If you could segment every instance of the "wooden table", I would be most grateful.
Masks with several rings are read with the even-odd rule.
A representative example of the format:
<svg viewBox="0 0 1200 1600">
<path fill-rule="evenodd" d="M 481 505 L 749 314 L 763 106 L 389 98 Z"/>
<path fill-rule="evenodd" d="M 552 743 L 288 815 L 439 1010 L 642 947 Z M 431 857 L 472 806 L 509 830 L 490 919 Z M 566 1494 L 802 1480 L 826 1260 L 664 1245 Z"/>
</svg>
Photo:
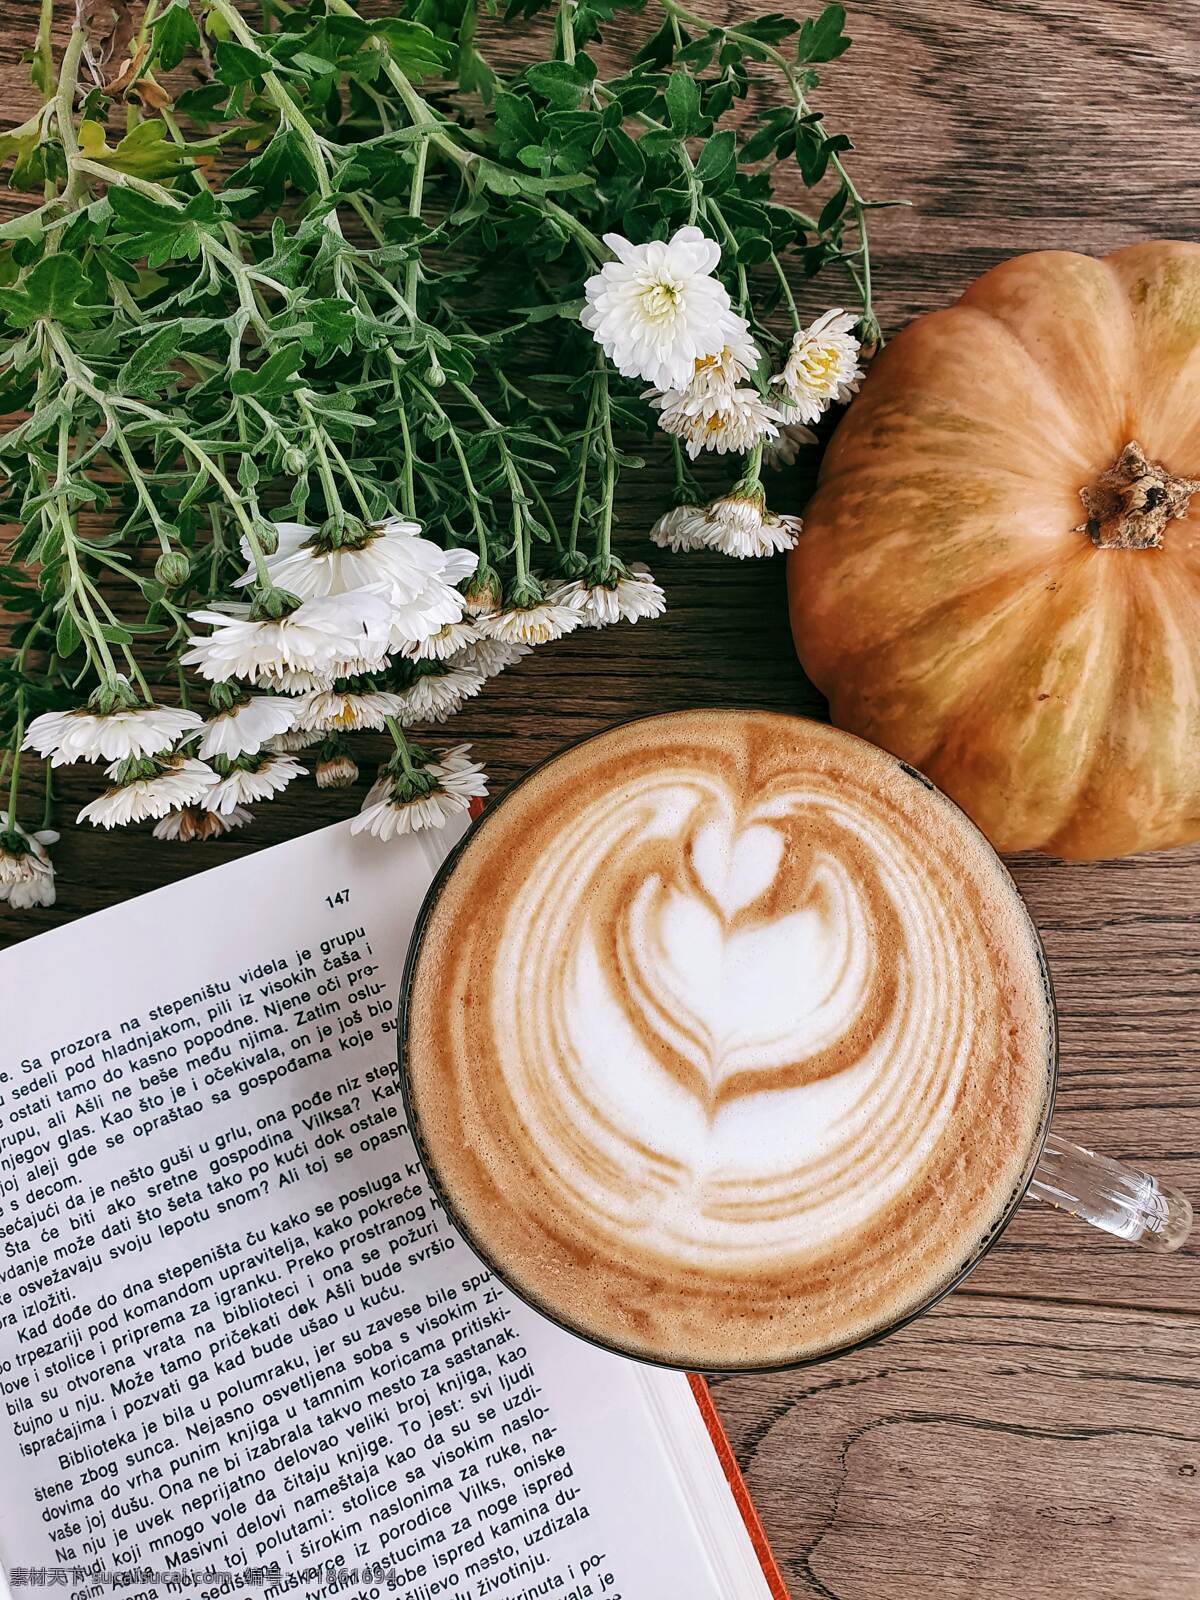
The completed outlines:
<svg viewBox="0 0 1200 1600">
<path fill-rule="evenodd" d="M 1200 1593 L 1200 1292 L 1196 1245 L 1167 1260 L 1114 1244 L 1029 1203 L 969 1283 L 916 1325 L 877 1348 L 807 1373 L 720 1381 L 717 1399 L 794 1595 L 832 1600 L 1126 1600 L 1194 1600 Z M 854 50 L 829 76 L 820 104 L 854 131 L 866 190 L 914 202 L 875 219 L 879 303 L 887 328 L 953 298 L 974 275 L 1008 254 L 1045 245 L 1101 252 L 1147 236 L 1196 236 L 1200 223 L 1200 17 L 1189 0 L 871 0 L 850 16 Z M 1063 1063 L 1058 1126 L 1066 1136 L 1145 1163 L 1200 1199 L 1200 849 L 1087 867 L 1019 857 L 1013 867 L 1044 935 L 1062 1008 Z M 781 564 L 653 555 L 671 605 L 661 623 L 566 640 L 498 680 L 453 726 L 484 754 L 497 788 L 572 737 L 647 710 L 715 703 L 820 710 L 794 662 L 785 619 Z M 0 920 L 0 935 L 13 939 L 334 818 L 358 802 L 306 790 L 264 809 L 252 835 L 188 851 L 134 835 L 67 834 L 57 854 L 63 893 L 52 913 Z M 0 82 L 15 122 L 32 108 L 18 56 L 36 25 L 35 0 L 0 0 Z M 654 489 L 643 484 L 625 508 L 624 551 L 642 557 Z M 86 777 L 64 783 L 64 816 L 89 792 Z"/>
</svg>

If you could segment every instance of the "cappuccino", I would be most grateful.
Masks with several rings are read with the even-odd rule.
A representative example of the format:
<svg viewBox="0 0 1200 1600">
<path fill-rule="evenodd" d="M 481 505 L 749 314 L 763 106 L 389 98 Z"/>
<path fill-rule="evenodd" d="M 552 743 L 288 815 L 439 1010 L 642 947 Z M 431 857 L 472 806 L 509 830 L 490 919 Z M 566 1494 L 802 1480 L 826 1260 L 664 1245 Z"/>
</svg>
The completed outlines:
<svg viewBox="0 0 1200 1600">
<path fill-rule="evenodd" d="M 713 1370 L 786 1365 L 849 1346 L 916 1312 L 979 1254 L 1029 1175 L 1048 1107 L 1054 1063 L 1054 1017 L 1036 933 L 1005 870 L 973 824 L 917 774 L 869 744 L 815 722 L 764 713 L 713 711 L 651 717 L 586 741 L 539 769 L 482 819 L 428 907 L 408 986 L 403 1052 L 416 1135 L 453 1215 L 474 1245 L 523 1296 L 569 1328 L 636 1357 Z"/>
</svg>

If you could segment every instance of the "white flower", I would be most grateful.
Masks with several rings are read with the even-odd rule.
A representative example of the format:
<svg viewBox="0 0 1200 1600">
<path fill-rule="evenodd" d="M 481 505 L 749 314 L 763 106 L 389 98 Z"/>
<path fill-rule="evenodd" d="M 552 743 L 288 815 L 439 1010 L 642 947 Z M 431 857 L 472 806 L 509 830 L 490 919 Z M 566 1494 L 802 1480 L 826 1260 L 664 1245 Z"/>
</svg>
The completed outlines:
<svg viewBox="0 0 1200 1600">
<path fill-rule="evenodd" d="M 54 768 L 78 761 L 107 761 L 154 756 L 170 748 L 180 736 L 201 726 L 203 720 L 194 712 L 171 707 L 124 707 L 105 714 L 80 709 L 67 712 L 46 712 L 31 722 L 23 747 L 49 758 Z"/>
<path fill-rule="evenodd" d="M 650 538 L 657 546 L 674 551 L 689 551 L 707 547 L 709 543 L 709 527 L 705 508 L 689 504 L 684 504 L 676 507 L 659 517 L 650 530 Z"/>
<path fill-rule="evenodd" d="M 532 653 L 531 647 L 527 645 L 502 642 L 496 639 L 480 638 L 467 646 L 449 662 L 453 666 L 465 666 L 479 671 L 486 680 L 498 675 L 521 658 Z"/>
<path fill-rule="evenodd" d="M 851 314 L 837 308 L 827 312 L 808 327 L 795 333 L 784 369 L 772 381 L 782 386 L 798 417 L 788 419 L 815 423 L 832 402 L 846 402 L 857 389 L 863 374 L 858 362 L 860 343 L 854 333 L 855 319 Z"/>
<path fill-rule="evenodd" d="M 731 312 L 731 323 L 726 333 L 727 341 L 719 352 L 696 359 L 691 377 L 687 383 L 667 393 L 672 395 L 685 394 L 690 398 L 731 390 L 746 382 L 759 365 L 759 352 L 750 335 L 748 323 L 741 317 Z M 664 393 L 656 388 L 646 391 L 645 397 L 657 401 L 664 399 Z"/>
<path fill-rule="evenodd" d="M 765 403 L 756 390 L 744 387 L 693 395 L 688 392 L 666 394 L 657 404 L 661 409 L 660 423 L 665 431 L 684 440 L 689 458 L 694 459 L 704 450 L 714 450 L 719 453 L 748 451 L 761 439 L 775 437 L 780 413 Z"/>
<path fill-rule="evenodd" d="M 156 839 L 183 842 L 204 842 L 251 823 L 254 817 L 249 810 L 239 807 L 224 816 L 194 805 L 171 811 L 154 825 L 153 834 Z"/>
<path fill-rule="evenodd" d="M 692 225 L 678 229 L 670 240 L 637 245 L 617 234 L 607 234 L 604 241 L 617 257 L 584 284 L 587 302 L 580 319 L 624 376 L 642 378 L 663 390 L 682 388 L 692 379 L 697 359 L 715 355 L 739 337 L 739 322 L 724 286 L 711 276 L 720 259 L 720 247 Z"/>
<path fill-rule="evenodd" d="M 763 451 L 763 463 L 775 469 L 794 464 L 800 448 L 817 445 L 819 441 L 815 433 L 801 423 L 787 421 L 788 413 L 794 411 L 791 406 L 780 407 L 783 420 L 777 437 L 766 441 Z"/>
<path fill-rule="evenodd" d="M 7 902 L 15 911 L 52 906 L 55 901 L 55 872 L 46 847 L 57 843 L 59 836 L 56 831 L 47 829 L 29 833 L 16 822 L 10 824 L 7 812 L 0 811 L 0 902 Z"/>
<path fill-rule="evenodd" d="M 272 798 L 287 787 L 293 779 L 305 775 L 306 769 L 288 754 L 265 753 L 256 757 L 243 758 L 244 764 L 235 765 L 220 781 L 203 796 L 203 803 L 206 808 L 222 816 L 230 815 L 243 805 Z"/>
<path fill-rule="evenodd" d="M 219 755 L 229 758 L 258 753 L 268 741 L 291 730 L 297 721 L 298 709 L 294 701 L 266 696 L 254 696 L 216 714 L 207 721 L 197 749 L 199 757 L 207 760 Z"/>
<path fill-rule="evenodd" d="M 358 781 L 359 768 L 351 756 L 344 751 L 318 760 L 315 770 L 315 779 L 319 788 L 348 788 Z"/>
<path fill-rule="evenodd" d="M 190 637 L 191 648 L 181 658 L 183 665 L 194 666 L 207 680 L 222 681 L 232 677 L 281 686 L 286 673 L 327 674 L 343 658 L 364 659 L 378 666 L 388 653 L 393 612 L 387 596 L 374 590 L 360 590 L 305 600 L 296 610 L 277 620 L 253 620 L 239 607 L 241 614 L 213 611 L 191 612 L 191 620 L 212 627 L 211 635 Z"/>
<path fill-rule="evenodd" d="M 306 729 L 293 729 L 288 732 L 272 738 L 265 748 L 275 752 L 292 753 L 309 749 L 319 741 L 320 736 L 317 732 Z"/>
<path fill-rule="evenodd" d="M 461 619 L 465 601 L 455 585 L 471 576 L 478 565 L 478 554 L 462 549 L 446 550 L 421 536 L 420 524 L 400 518 L 393 518 L 363 530 L 361 536 L 328 551 L 314 543 L 319 530 L 303 524 L 277 523 L 279 547 L 266 563 L 272 583 L 304 600 L 371 589 L 384 594 L 392 607 L 392 649 L 421 642 L 444 625 Z M 253 568 L 238 581 L 241 587 L 256 581 Z"/>
<path fill-rule="evenodd" d="M 400 695 L 400 719 L 406 723 L 423 723 L 444 721 L 456 712 L 466 700 L 478 694 L 486 680 L 484 674 L 476 668 L 465 666 L 454 666 L 442 674 L 424 674 Z"/>
<path fill-rule="evenodd" d="M 722 553 L 739 558 L 766 556 L 791 549 L 802 526 L 800 517 L 778 516 L 768 511 L 760 495 L 740 495 L 735 492 L 716 500 L 706 508 L 705 517 L 709 531 L 706 544 Z"/>
<path fill-rule="evenodd" d="M 481 639 L 480 630 L 473 621 L 464 619 L 445 623 L 434 633 L 417 643 L 405 645 L 402 654 L 410 658 L 447 660 Z"/>
<path fill-rule="evenodd" d="M 260 686 L 272 689 L 283 695 L 298 696 L 332 687 L 336 674 L 332 666 L 329 671 L 316 672 L 278 667 L 265 667 L 260 674 L 259 681 Z"/>
<path fill-rule="evenodd" d="M 336 731 L 378 730 L 384 728 L 387 718 L 402 715 L 403 701 L 399 694 L 380 691 L 360 692 L 342 691 L 335 688 L 307 695 L 297 703 L 298 716 L 297 727 L 311 732 Z"/>
<path fill-rule="evenodd" d="M 108 828 L 166 815 L 171 809 L 195 804 L 219 781 L 216 773 L 204 763 L 190 758 L 176 757 L 152 775 L 134 778 L 124 784 L 113 787 L 81 809 L 77 820 Z"/>
<path fill-rule="evenodd" d="M 642 617 L 652 618 L 661 615 L 666 609 L 664 592 L 645 565 L 636 563 L 613 584 L 589 583 L 581 579 L 566 584 L 555 593 L 555 598 L 580 613 L 586 626 L 598 628 L 614 624 L 622 620 L 634 622 Z"/>
<path fill-rule="evenodd" d="M 443 825 L 448 820 L 469 810 L 472 800 L 487 795 L 486 777 L 481 766 L 469 759 L 469 745 L 463 744 L 445 753 L 439 762 L 430 763 L 424 770 L 436 781 L 436 787 L 426 794 L 405 799 L 403 781 L 384 773 L 369 791 L 359 815 L 351 824 L 351 833 L 367 832 L 381 840 Z"/>
<path fill-rule="evenodd" d="M 573 608 L 558 601 L 551 595 L 529 606 L 512 606 L 479 615 L 477 624 L 485 638 L 507 644 L 540 645 L 560 638 L 580 625 L 583 619 Z"/>
</svg>

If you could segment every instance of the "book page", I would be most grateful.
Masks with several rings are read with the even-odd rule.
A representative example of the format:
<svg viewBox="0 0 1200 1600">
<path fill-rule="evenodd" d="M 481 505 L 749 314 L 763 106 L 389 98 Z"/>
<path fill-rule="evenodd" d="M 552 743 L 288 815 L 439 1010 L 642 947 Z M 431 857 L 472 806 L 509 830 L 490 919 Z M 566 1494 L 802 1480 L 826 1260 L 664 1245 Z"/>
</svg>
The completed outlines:
<svg viewBox="0 0 1200 1600">
<path fill-rule="evenodd" d="M 450 1226 L 425 1180 L 406 1126 L 395 1058 L 397 988 L 411 927 L 433 871 L 454 833 L 381 844 L 338 826 L 217 869 L 36 939 L 0 956 L 5 1027 L 0 1061 L 0 1557 L 16 1599 L 53 1592 L 92 1600 L 115 1591 L 138 1600 L 169 1594 L 480 1600 L 592 1600 L 763 1600 L 768 1591 L 727 1490 L 706 1507 L 687 1491 L 655 1411 L 694 1410 L 684 1377 L 638 1367 L 557 1331 L 498 1284 Z"/>
</svg>

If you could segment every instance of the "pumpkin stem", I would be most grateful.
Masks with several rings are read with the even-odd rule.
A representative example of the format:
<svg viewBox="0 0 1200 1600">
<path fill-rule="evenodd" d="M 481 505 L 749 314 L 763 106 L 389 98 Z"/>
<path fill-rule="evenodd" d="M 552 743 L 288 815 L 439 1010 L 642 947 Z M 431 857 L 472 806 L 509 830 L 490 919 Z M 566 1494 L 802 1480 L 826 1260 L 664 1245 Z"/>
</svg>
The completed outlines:
<svg viewBox="0 0 1200 1600">
<path fill-rule="evenodd" d="M 1093 483 L 1079 491 L 1088 519 L 1075 530 L 1086 532 L 1098 548 L 1144 549 L 1161 547 L 1166 522 L 1187 515 L 1192 494 L 1200 492 L 1200 480 L 1172 476 L 1161 463 L 1150 461 L 1137 441 L 1129 441 L 1114 464 Z"/>
</svg>

